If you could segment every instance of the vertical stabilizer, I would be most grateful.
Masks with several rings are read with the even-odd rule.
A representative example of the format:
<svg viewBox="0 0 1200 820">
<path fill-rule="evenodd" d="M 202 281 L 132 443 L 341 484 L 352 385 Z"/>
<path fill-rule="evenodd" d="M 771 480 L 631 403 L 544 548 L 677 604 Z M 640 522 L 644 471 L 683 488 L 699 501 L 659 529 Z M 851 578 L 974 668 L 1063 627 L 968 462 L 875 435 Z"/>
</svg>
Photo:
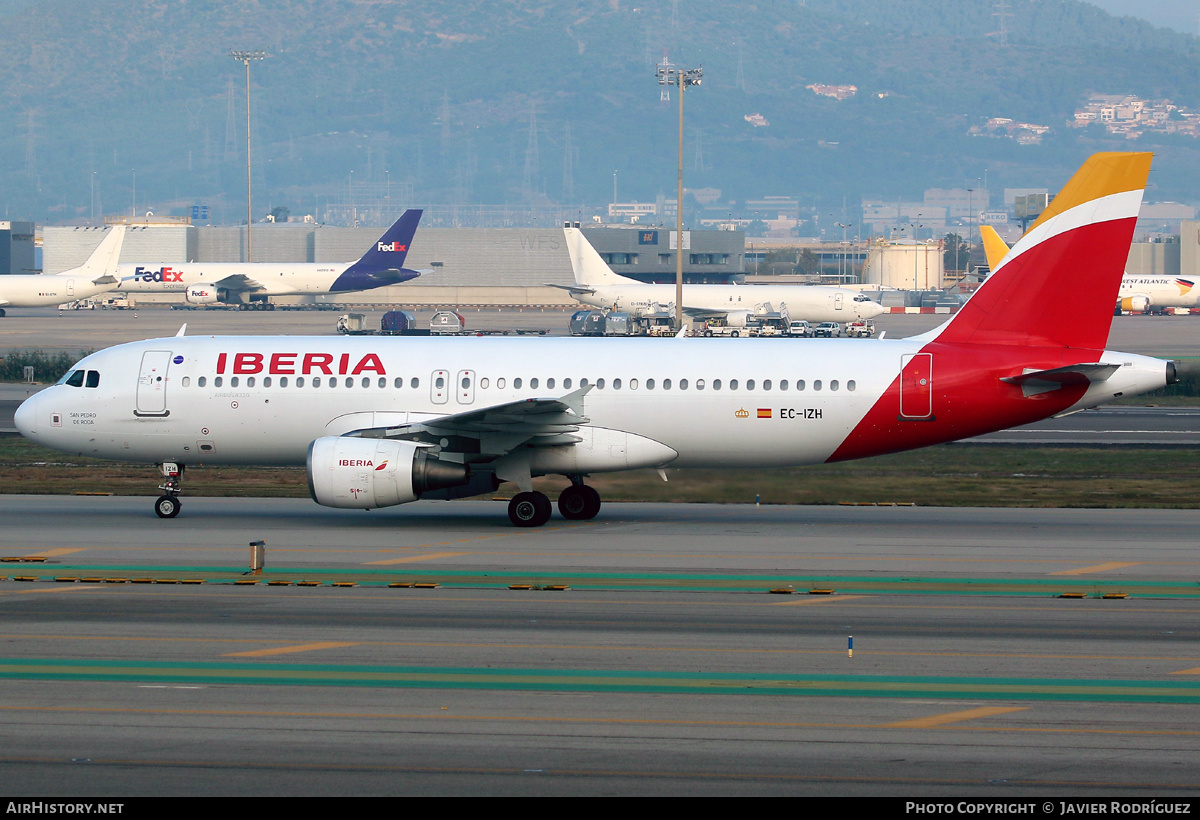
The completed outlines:
<svg viewBox="0 0 1200 820">
<path fill-rule="evenodd" d="M 581 230 L 576 228 L 564 228 L 566 242 L 572 265 L 575 282 L 578 286 L 594 287 L 600 285 L 621 285 L 638 284 L 633 280 L 619 275 L 613 272 L 586 238 Z"/>
<path fill-rule="evenodd" d="M 64 273 L 85 277 L 95 284 L 114 284 L 118 281 L 116 276 L 119 259 L 127 226 L 122 224 L 113 226 L 81 267 Z"/>
<path fill-rule="evenodd" d="M 1116 302 L 1152 157 L 1150 153 L 1098 153 L 1089 158 L 1039 218 L 950 322 L 920 339 L 949 343 L 965 343 L 1056 346 L 1105 349 Z"/>
<path fill-rule="evenodd" d="M 982 243 L 989 269 L 993 271 L 999 267 L 1010 248 L 991 225 L 981 225 L 980 230 Z"/>
<path fill-rule="evenodd" d="M 350 270 L 363 273 L 403 269 L 406 257 L 423 212 L 419 209 L 408 209 L 401 216 L 352 266 Z"/>
</svg>

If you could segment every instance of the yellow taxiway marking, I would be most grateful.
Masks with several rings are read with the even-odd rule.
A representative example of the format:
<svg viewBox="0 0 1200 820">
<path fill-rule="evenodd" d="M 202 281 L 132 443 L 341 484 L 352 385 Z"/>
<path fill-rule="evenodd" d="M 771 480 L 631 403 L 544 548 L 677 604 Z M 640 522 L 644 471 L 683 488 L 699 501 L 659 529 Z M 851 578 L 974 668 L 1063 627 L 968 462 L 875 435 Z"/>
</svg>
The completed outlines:
<svg viewBox="0 0 1200 820">
<path fill-rule="evenodd" d="M 1200 666 L 1195 668 L 1187 669 L 1175 671 L 1169 674 L 1182 675 L 1200 675 Z"/>
<path fill-rule="evenodd" d="M 221 657 L 261 657 L 320 650 L 355 646 L 360 645 L 356 642 L 319 642 L 314 643 L 233 653 L 224 653 Z"/>
<path fill-rule="evenodd" d="M 870 597 L 865 595 L 846 595 L 838 596 L 830 596 L 807 598 L 799 600 L 793 600 L 780 602 L 771 604 L 775 606 L 797 606 L 827 604 L 839 601 L 853 600 L 859 598 Z"/>
<path fill-rule="evenodd" d="M 903 728 L 929 728 L 976 719 L 1025 710 L 1029 707 L 983 707 L 974 709 L 959 711 L 899 722 L 887 724 L 888 727 Z"/>
<path fill-rule="evenodd" d="M 461 552 L 441 552 L 422 555 L 417 555 L 376 561 L 366 562 L 366 565 L 390 565 L 442 559 L 460 556 L 468 554 Z"/>
<path fill-rule="evenodd" d="M 0 593 L 0 596 L 4 596 L 17 594 L 60 593 L 75 592 L 104 589 L 106 587 L 91 585 L 73 585 L 71 586 L 60 586 L 14 590 L 10 592 Z"/>
<path fill-rule="evenodd" d="M 1064 576 L 1088 574 L 1106 572 L 1136 566 L 1142 562 L 1109 562 L 1103 564 L 1049 573 L 1053 576 Z"/>
<path fill-rule="evenodd" d="M 87 548 L 56 548 L 33 553 L 30 555 L 42 557 L 56 557 L 86 551 Z"/>
</svg>

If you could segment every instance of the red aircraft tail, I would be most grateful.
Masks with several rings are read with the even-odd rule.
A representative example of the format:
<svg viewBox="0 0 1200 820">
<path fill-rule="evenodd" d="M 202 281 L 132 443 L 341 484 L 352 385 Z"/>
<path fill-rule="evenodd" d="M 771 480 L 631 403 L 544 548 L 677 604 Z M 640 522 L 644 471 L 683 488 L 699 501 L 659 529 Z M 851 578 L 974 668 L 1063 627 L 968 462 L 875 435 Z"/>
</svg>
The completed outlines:
<svg viewBox="0 0 1200 820">
<path fill-rule="evenodd" d="M 1152 157 L 1152 153 L 1098 153 L 1089 158 L 951 322 L 929 335 L 940 343 L 1006 344 L 1105 349 L 1110 326 Z"/>
</svg>

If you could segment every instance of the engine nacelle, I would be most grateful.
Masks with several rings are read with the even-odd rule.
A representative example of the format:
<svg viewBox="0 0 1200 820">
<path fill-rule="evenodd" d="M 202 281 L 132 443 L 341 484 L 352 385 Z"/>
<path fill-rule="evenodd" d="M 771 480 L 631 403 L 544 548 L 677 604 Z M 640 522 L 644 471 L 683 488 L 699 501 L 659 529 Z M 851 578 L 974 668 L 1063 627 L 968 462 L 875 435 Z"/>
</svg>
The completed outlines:
<svg viewBox="0 0 1200 820">
<path fill-rule="evenodd" d="M 188 286 L 186 290 L 186 301 L 193 304 L 214 304 L 220 301 L 220 294 L 219 290 L 215 285 L 206 283 L 199 283 Z"/>
<path fill-rule="evenodd" d="M 307 470 L 310 493 L 314 501 L 324 506 L 340 508 L 369 509 L 396 505 L 417 500 L 425 492 L 466 484 L 470 479 L 470 469 L 464 464 L 441 460 L 427 449 L 408 441 L 332 436 L 315 439 L 308 449 Z"/>
<path fill-rule="evenodd" d="M 752 311 L 734 311 L 725 315 L 725 322 L 728 327 L 742 328 L 746 327 L 750 316 L 753 315 Z"/>
<path fill-rule="evenodd" d="M 1122 311 L 1146 312 L 1150 306 L 1150 298 L 1145 295 L 1132 295 L 1134 296 L 1125 297 L 1120 300 L 1120 307 Z"/>
</svg>

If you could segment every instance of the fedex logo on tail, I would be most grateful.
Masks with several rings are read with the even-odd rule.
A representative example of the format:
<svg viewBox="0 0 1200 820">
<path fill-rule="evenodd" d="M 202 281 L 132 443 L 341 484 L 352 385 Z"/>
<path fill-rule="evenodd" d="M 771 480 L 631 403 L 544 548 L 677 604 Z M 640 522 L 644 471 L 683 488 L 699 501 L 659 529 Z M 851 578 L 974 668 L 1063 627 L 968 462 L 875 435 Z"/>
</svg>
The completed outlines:
<svg viewBox="0 0 1200 820">
<path fill-rule="evenodd" d="M 134 280 L 144 282 L 182 282 L 183 272 L 174 270 L 170 267 L 163 267 L 157 270 L 152 271 L 138 265 L 135 270 Z"/>
<path fill-rule="evenodd" d="M 407 244 L 398 242 L 393 242 L 389 243 L 379 242 L 377 246 L 378 251 L 383 252 L 407 252 Z"/>
</svg>

